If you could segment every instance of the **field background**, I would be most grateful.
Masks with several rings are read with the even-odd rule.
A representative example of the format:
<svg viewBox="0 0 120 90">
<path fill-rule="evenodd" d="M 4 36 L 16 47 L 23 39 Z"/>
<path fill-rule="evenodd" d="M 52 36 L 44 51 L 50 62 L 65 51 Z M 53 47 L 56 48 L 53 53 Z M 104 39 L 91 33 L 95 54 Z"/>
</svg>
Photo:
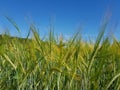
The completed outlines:
<svg viewBox="0 0 120 90">
<path fill-rule="evenodd" d="M 30 31 L 33 35 L 32 38 L 28 38 L 29 36 L 29 32 L 27 37 L 23 38 L 13 37 L 8 34 L 2 34 L 0 37 L 0 89 L 3 90 L 58 90 L 120 90 L 120 44 L 118 40 L 112 35 L 108 37 L 104 37 L 104 34 L 107 26 L 107 22 L 105 22 L 100 29 L 100 31 L 96 39 L 95 43 L 83 41 L 81 36 L 79 32 L 78 32 L 71 38 L 65 41 L 62 35 L 60 37 L 56 38 L 54 34 L 54 31 L 50 30 L 50 31 L 46 38 L 42 39 L 41 38 L 37 31 L 36 27 L 33 25 L 30 26 Z M 7 18 L 13 25 L 18 31 L 19 33 L 19 27 L 8 18 Z"/>
</svg>

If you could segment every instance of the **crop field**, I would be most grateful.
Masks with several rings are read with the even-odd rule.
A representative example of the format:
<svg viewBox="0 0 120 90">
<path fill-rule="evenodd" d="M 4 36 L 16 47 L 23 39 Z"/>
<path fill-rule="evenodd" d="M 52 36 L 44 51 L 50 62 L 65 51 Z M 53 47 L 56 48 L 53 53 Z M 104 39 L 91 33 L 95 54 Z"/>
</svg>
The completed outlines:
<svg viewBox="0 0 120 90">
<path fill-rule="evenodd" d="M 119 42 L 114 36 L 104 37 L 104 35 L 106 28 L 107 24 L 105 23 L 104 22 L 97 37 L 95 43 L 86 42 L 84 41 L 79 33 L 77 33 L 71 38 L 65 41 L 63 37 L 62 36 L 57 38 L 55 36 L 52 30 L 49 34 L 43 41 L 38 33 L 35 26 L 33 25 L 30 26 L 30 29 L 33 35 L 33 37 L 32 38 L 28 38 L 29 34 L 26 38 L 22 38 L 12 37 L 10 35 L 2 34 L 0 37 L 0 90 L 120 90 L 120 44 Z M 18 27 L 12 22 L 16 29 L 19 31 Z M 11 22 L 9 19 L 8 20 Z"/>
</svg>

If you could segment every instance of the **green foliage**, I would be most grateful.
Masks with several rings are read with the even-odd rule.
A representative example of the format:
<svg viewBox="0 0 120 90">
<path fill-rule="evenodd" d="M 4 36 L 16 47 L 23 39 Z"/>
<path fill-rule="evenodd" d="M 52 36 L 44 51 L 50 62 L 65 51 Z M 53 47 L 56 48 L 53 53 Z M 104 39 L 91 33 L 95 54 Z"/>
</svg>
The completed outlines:
<svg viewBox="0 0 120 90">
<path fill-rule="evenodd" d="M 92 43 L 82 41 L 82 39 L 78 33 L 71 38 L 67 41 L 65 42 L 63 37 L 62 36 L 57 40 L 55 37 L 53 32 L 51 30 L 50 32 L 47 39 L 43 40 L 41 38 L 37 32 L 37 31 L 34 25 L 31 25 L 30 28 L 33 34 L 33 38 L 29 39 L 28 40 L 28 36 L 24 39 L 22 38 L 12 37 L 8 35 L 1 35 L 0 38 L 0 90 L 108 90 L 119 90 L 120 88 L 120 43 L 114 38 L 116 37 L 112 37 L 113 43 L 111 43 L 111 39 L 108 37 L 103 39 L 105 30 L 107 23 L 105 23 L 102 27 L 99 34 L 95 44 L 90 44 Z M 19 27 L 15 26 L 18 31 L 19 31 Z M 12 24 L 15 25 L 17 24 Z"/>
</svg>

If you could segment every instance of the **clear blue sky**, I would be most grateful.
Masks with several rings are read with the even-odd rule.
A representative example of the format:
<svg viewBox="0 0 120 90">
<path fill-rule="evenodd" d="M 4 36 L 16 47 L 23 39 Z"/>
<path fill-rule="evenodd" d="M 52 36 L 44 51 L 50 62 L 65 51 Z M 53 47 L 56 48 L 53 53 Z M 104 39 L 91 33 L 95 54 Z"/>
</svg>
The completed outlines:
<svg viewBox="0 0 120 90">
<path fill-rule="evenodd" d="M 29 28 L 29 23 L 32 21 L 34 21 L 36 25 L 40 30 L 40 32 L 43 36 L 45 34 L 50 30 L 48 30 L 50 23 L 50 19 L 52 19 L 55 29 L 55 33 L 61 33 L 67 36 L 70 36 L 74 34 L 81 25 L 82 27 L 82 33 L 85 38 L 87 35 L 91 35 L 95 34 L 95 36 L 98 32 L 100 27 L 100 24 L 104 15 L 107 10 L 109 7 L 112 14 L 112 16 L 110 20 L 110 26 L 115 23 L 118 23 L 118 26 L 115 32 L 116 36 L 120 35 L 120 31 L 119 29 L 120 23 L 119 25 L 120 17 L 120 0 L 0 0 L 0 32 L 3 32 L 8 28 L 11 34 L 14 35 L 18 35 L 17 31 L 13 29 L 15 28 L 4 18 L 4 15 L 6 15 L 13 19 L 18 25 L 22 31 L 22 35 L 23 37 L 27 35 Z"/>
</svg>

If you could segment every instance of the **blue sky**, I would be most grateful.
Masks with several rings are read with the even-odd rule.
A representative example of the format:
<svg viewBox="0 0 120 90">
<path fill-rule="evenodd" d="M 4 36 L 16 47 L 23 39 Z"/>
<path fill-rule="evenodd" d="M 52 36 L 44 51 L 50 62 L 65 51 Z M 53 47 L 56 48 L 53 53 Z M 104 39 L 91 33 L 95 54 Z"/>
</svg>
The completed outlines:
<svg viewBox="0 0 120 90">
<path fill-rule="evenodd" d="M 84 37 L 90 36 L 92 37 L 96 36 L 99 30 L 101 21 L 102 21 L 103 17 L 109 8 L 112 15 L 110 21 L 110 25 L 108 26 L 113 27 L 111 26 L 115 24 L 113 23 L 118 23 L 117 25 L 118 25 L 115 31 L 113 31 L 117 37 L 120 33 L 119 26 L 120 26 L 119 22 L 120 20 L 120 0 L 0 0 L 0 31 L 1 33 L 8 29 L 10 30 L 11 35 L 18 35 L 18 33 L 10 23 L 5 19 L 4 15 L 5 15 L 11 18 L 17 23 L 21 30 L 21 34 L 24 38 L 27 34 L 29 29 L 29 24 L 34 21 L 37 27 L 39 28 L 41 36 L 42 35 L 46 35 L 47 32 L 48 34 L 50 23 L 51 21 L 54 25 L 55 33 L 59 34 L 60 33 L 68 37 L 72 35 L 81 27 L 82 27 L 82 31 L 81 32 Z"/>
</svg>

